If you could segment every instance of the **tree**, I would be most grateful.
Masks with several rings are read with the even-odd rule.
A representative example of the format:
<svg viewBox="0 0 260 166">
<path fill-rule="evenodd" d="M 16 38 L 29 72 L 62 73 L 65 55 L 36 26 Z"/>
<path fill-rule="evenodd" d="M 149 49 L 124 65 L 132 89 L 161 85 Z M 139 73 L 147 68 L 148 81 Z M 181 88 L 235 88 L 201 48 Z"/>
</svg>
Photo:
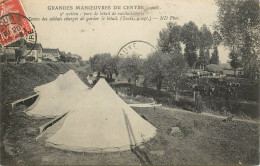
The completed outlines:
<svg viewBox="0 0 260 166">
<path fill-rule="evenodd" d="M 128 56 L 120 61 L 119 66 L 119 70 L 123 77 L 130 81 L 131 83 L 131 80 L 134 84 L 134 86 L 136 86 L 136 82 L 141 74 L 142 74 L 142 62 L 140 58 L 140 55 L 134 54 L 130 55 L 132 56 Z"/>
<path fill-rule="evenodd" d="M 196 52 L 199 46 L 199 31 L 197 26 L 194 22 L 190 21 L 190 22 L 183 25 L 181 33 L 182 42 L 186 45 L 185 46 L 184 52 L 185 50 L 184 56 L 186 57 L 188 64 L 191 68 L 195 68 L 194 67 L 197 61 L 197 54 Z"/>
<path fill-rule="evenodd" d="M 243 1 L 237 0 L 217 0 L 216 2 L 219 7 L 218 15 L 218 19 L 217 23 L 216 28 L 222 35 L 224 44 L 230 48 L 231 56 L 229 56 L 235 59 L 230 59 L 236 64 L 238 59 L 241 59 L 241 64 L 244 69 L 244 71 L 247 76 L 252 78 L 256 76 L 256 75 L 259 70 L 259 66 L 254 63 L 258 61 L 258 57 L 260 45 L 259 40 L 260 29 L 259 20 L 259 2 L 254 0 L 247 0 Z M 240 58 L 236 56 L 242 57 Z"/>
<path fill-rule="evenodd" d="M 187 72 L 187 66 L 188 68 L 187 62 L 185 58 L 182 54 L 178 53 L 174 53 L 176 54 L 169 54 L 165 55 L 164 62 L 165 66 L 164 64 L 165 81 L 167 82 L 167 87 L 171 88 L 175 90 L 175 98 L 177 101 L 178 97 L 178 93 L 181 82 L 181 81 L 185 76 L 186 70 Z"/>
<path fill-rule="evenodd" d="M 222 38 L 220 34 L 216 31 L 214 31 L 212 35 L 213 41 L 213 47 L 218 47 L 220 44 L 222 40 Z"/>
<path fill-rule="evenodd" d="M 238 67 L 239 69 L 241 62 L 240 64 L 239 54 L 232 51 L 233 52 L 230 52 L 229 56 L 231 60 L 229 62 L 234 71 L 234 76 L 236 76 L 236 71 Z"/>
<path fill-rule="evenodd" d="M 210 59 L 210 64 L 217 64 L 218 66 L 219 62 L 218 49 L 217 47 L 214 47 L 214 50 Z"/>
<path fill-rule="evenodd" d="M 198 32 L 199 42 L 199 62 L 203 69 L 205 68 L 205 66 L 209 64 L 210 59 L 209 50 L 212 46 L 213 42 L 213 38 L 211 33 L 208 27 L 204 24 L 203 25 L 200 29 L 199 34 Z"/>
<path fill-rule="evenodd" d="M 19 47 L 16 49 L 15 50 L 15 60 L 16 64 L 19 64 L 22 57 L 26 51 L 27 49 L 27 43 L 25 39 L 22 39 L 17 41 L 13 44 L 15 45 L 16 43 Z"/>
<path fill-rule="evenodd" d="M 168 89 L 170 88 L 175 90 L 177 96 L 177 93 L 179 85 L 180 80 L 182 79 L 186 71 L 187 67 L 187 63 L 185 57 L 180 53 L 164 53 L 160 51 L 157 51 L 148 56 L 148 59 L 144 62 L 143 69 L 143 74 L 145 78 L 145 80 L 149 80 L 151 82 L 156 83 L 157 87 L 157 90 L 160 91 L 163 80 L 166 82 Z"/>
<path fill-rule="evenodd" d="M 108 77 L 108 78 L 112 79 L 112 77 L 113 73 L 118 74 L 118 61 L 119 61 L 118 57 L 112 57 L 110 53 L 105 53 L 101 54 L 97 54 L 93 56 L 95 57 L 90 57 L 89 61 L 91 66 L 92 71 L 96 71 L 101 72 L 107 75 Z"/>
<path fill-rule="evenodd" d="M 222 67 L 219 65 L 214 64 L 210 64 L 206 66 L 205 69 L 207 71 L 217 73 L 223 73 L 223 67 Z"/>
<path fill-rule="evenodd" d="M 113 56 L 112 59 L 112 61 L 113 71 L 116 77 L 119 75 L 119 64 L 120 60 L 121 60 L 119 56 L 115 55 L 117 56 Z"/>
<path fill-rule="evenodd" d="M 112 76 L 114 72 L 117 76 L 118 74 L 118 57 L 116 56 L 114 57 L 110 57 L 104 60 L 103 70 L 106 75 L 107 73 L 108 78 L 111 79 L 112 79 Z"/>
<path fill-rule="evenodd" d="M 60 57 L 60 61 L 64 62 L 65 64 L 66 62 L 66 55 L 64 51 L 60 51 L 59 53 Z"/>
<path fill-rule="evenodd" d="M 213 49 L 214 49 L 210 60 L 210 64 L 219 64 L 219 57 L 218 53 L 219 54 L 218 50 L 218 46 L 219 46 L 222 40 L 222 38 L 218 32 L 216 31 L 214 31 L 212 36 L 213 38 Z"/>
<path fill-rule="evenodd" d="M 156 83 L 157 90 L 160 91 L 161 89 L 162 81 L 164 78 L 164 68 L 165 66 L 163 58 L 164 58 L 163 52 L 157 51 L 155 51 L 155 52 L 149 55 L 147 59 L 144 63 L 143 68 L 143 74 L 146 82 L 148 80 L 153 83 Z"/>
<path fill-rule="evenodd" d="M 167 28 L 163 29 L 159 34 L 158 44 L 159 50 L 163 52 L 164 53 L 169 53 L 176 52 L 180 53 L 182 48 L 181 47 L 181 28 L 183 28 L 175 23 L 171 23 L 171 22 L 167 24 Z"/>
</svg>

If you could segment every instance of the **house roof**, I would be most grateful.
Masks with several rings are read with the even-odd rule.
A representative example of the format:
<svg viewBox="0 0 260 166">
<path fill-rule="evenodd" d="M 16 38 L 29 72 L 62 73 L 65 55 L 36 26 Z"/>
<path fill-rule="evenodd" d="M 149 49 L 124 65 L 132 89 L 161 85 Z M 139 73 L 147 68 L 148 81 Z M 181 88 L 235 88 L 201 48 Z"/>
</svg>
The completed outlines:
<svg viewBox="0 0 260 166">
<path fill-rule="evenodd" d="M 36 50 L 41 49 L 39 48 L 43 49 L 41 43 L 36 43 L 33 49 Z"/>
<path fill-rule="evenodd" d="M 43 53 L 59 53 L 59 49 L 58 48 L 54 49 L 50 48 L 44 48 L 43 51 Z"/>
<path fill-rule="evenodd" d="M 15 55 L 15 49 L 5 49 L 3 53 L 6 55 Z"/>
<path fill-rule="evenodd" d="M 26 40 L 22 39 L 23 40 L 19 40 L 12 43 L 4 47 L 7 48 L 19 48 L 25 44 L 26 44 L 28 50 L 31 50 L 29 49 L 33 48 L 33 50 L 38 50 L 39 47 L 43 48 L 41 47 L 43 46 L 39 43 L 36 43 L 35 45 L 32 43 L 27 43 Z"/>
<path fill-rule="evenodd" d="M 76 54 L 72 54 L 71 57 L 74 57 L 79 58 L 80 56 Z"/>
<path fill-rule="evenodd" d="M 4 47 L 7 47 L 5 48 L 14 47 L 19 47 L 24 43 L 22 42 L 26 42 L 23 38 L 22 40 L 18 40 Z"/>
</svg>

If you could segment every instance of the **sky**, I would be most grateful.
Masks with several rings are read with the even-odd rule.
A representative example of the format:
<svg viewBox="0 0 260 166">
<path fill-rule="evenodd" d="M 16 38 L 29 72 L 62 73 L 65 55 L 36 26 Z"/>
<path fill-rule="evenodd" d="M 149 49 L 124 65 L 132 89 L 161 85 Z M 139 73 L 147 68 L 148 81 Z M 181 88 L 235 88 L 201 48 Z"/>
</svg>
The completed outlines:
<svg viewBox="0 0 260 166">
<path fill-rule="evenodd" d="M 200 28 L 204 23 L 213 31 L 213 24 L 217 19 L 217 15 L 218 7 L 215 5 L 214 0 L 135 0 L 22 0 L 22 3 L 28 18 L 46 18 L 59 17 L 62 12 L 71 14 L 78 12 L 79 14 L 100 11 L 94 10 L 75 10 L 75 6 L 109 6 L 112 8 L 115 6 L 127 7 L 136 6 L 144 6 L 153 7 L 146 10 L 144 9 L 131 9 L 111 10 L 109 11 L 124 12 L 128 11 L 139 12 L 143 12 L 150 18 L 155 18 L 150 21 L 98 21 L 46 21 L 32 21 L 36 29 L 38 37 L 38 42 L 40 42 L 44 48 L 58 48 L 63 51 L 78 54 L 87 61 L 91 55 L 92 56 L 98 53 L 110 53 L 115 56 L 123 46 L 132 41 L 139 40 L 147 42 L 156 47 L 159 36 L 159 32 L 164 28 L 166 28 L 166 23 L 169 22 L 170 17 L 176 19 L 170 21 L 175 22 L 180 25 L 193 20 Z M 137 48 L 135 48 L 135 52 L 143 54 L 144 58 L 151 51 L 150 47 L 145 46 L 145 44 L 139 44 Z M 220 45 L 219 50 L 220 61 L 225 64 L 228 59 L 228 50 L 224 47 Z M 74 10 L 48 10 L 48 8 L 52 8 L 52 6 L 73 6 Z M 168 20 L 160 20 L 161 16 L 168 16 Z M 75 16 L 67 16 L 71 18 Z"/>
</svg>

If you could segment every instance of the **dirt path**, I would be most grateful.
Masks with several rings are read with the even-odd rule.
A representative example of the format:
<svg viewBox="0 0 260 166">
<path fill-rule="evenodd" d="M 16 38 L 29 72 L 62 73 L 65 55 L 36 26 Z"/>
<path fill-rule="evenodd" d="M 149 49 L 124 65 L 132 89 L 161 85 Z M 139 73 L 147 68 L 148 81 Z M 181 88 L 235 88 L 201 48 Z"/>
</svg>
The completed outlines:
<svg viewBox="0 0 260 166">
<path fill-rule="evenodd" d="M 212 117 L 220 119 L 225 119 L 229 117 L 224 116 L 216 115 L 205 112 L 199 113 L 201 114 L 197 113 L 196 113 L 184 110 L 173 108 L 171 108 L 163 106 L 162 108 L 168 110 L 178 112 L 184 112 L 188 114 L 195 114 L 199 115 L 204 116 Z M 258 121 L 246 119 L 235 118 L 231 119 L 234 121 L 238 121 L 250 123 L 255 124 L 260 124 L 260 122 Z"/>
</svg>

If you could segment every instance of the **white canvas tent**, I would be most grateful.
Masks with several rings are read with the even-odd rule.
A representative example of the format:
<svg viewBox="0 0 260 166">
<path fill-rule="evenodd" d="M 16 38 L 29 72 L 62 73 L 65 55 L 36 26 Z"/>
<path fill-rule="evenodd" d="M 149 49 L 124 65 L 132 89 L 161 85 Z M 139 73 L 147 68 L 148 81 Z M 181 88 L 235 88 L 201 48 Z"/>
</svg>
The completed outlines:
<svg viewBox="0 0 260 166">
<path fill-rule="evenodd" d="M 137 146 L 151 139 L 156 133 L 156 128 L 140 116 L 117 95 L 104 79 L 100 79 L 91 91 L 79 102 L 73 106 L 72 111 L 68 112 L 65 116 L 58 121 L 58 119 L 46 125 L 41 129 L 45 130 L 37 138 L 38 141 L 45 141 L 47 145 L 67 150 L 82 152 L 108 152 L 129 150 L 133 146 Z"/>
<path fill-rule="evenodd" d="M 73 70 L 69 70 L 68 72 L 63 75 L 59 75 L 57 79 L 49 83 L 39 86 L 34 89 L 35 92 L 39 94 L 39 95 L 35 103 L 28 108 L 26 114 L 37 117 L 53 117 L 62 115 L 67 112 L 69 111 L 69 107 L 79 100 L 83 94 L 88 92 L 89 91 L 89 87 L 83 83 L 77 75 Z"/>
</svg>

